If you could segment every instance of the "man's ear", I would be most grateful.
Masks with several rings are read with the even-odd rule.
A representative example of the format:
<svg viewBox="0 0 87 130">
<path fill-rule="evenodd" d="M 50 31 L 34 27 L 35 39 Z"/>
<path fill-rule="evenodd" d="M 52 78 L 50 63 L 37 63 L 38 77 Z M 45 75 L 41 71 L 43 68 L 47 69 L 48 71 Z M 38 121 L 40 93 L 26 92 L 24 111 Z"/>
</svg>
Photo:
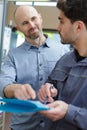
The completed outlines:
<svg viewBox="0 0 87 130">
<path fill-rule="evenodd" d="M 42 18 L 41 14 L 39 12 L 39 17 Z"/>
<path fill-rule="evenodd" d="M 16 25 L 17 30 L 20 31 L 20 30 L 19 26 Z"/>
<path fill-rule="evenodd" d="M 42 16 L 39 12 L 39 17 L 42 21 L 43 20 L 42 17 Z"/>
<path fill-rule="evenodd" d="M 83 30 L 85 26 L 83 22 L 81 21 L 77 21 L 77 31 L 79 31 Z"/>
</svg>

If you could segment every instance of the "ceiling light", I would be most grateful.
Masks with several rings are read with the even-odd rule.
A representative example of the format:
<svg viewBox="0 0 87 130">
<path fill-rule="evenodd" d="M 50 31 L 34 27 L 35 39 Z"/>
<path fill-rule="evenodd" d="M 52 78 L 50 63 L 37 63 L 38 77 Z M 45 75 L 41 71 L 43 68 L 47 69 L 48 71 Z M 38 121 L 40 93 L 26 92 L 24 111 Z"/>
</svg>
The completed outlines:
<svg viewBox="0 0 87 130">
<path fill-rule="evenodd" d="M 16 5 L 27 5 L 40 6 L 56 6 L 56 2 L 38 2 L 32 1 L 34 2 L 16 2 Z"/>
</svg>

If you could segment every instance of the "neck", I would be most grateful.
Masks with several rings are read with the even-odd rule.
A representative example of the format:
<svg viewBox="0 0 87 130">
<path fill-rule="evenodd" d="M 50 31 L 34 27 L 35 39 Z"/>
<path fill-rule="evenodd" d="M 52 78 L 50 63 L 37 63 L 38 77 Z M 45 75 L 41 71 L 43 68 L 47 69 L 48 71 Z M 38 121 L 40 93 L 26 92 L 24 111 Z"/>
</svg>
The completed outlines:
<svg viewBox="0 0 87 130">
<path fill-rule="evenodd" d="M 78 44 L 79 45 L 74 47 L 78 52 L 80 56 L 87 57 L 87 42 L 86 44 L 82 43 L 80 44 L 82 45 Z"/>
<path fill-rule="evenodd" d="M 77 50 L 80 56 L 87 57 L 87 33 L 81 33 L 81 34 L 77 40 L 76 40 L 75 44 L 73 44 L 75 49 Z"/>
<path fill-rule="evenodd" d="M 42 35 L 37 38 L 38 39 L 32 40 L 28 38 L 26 38 L 26 41 L 33 45 L 34 46 L 39 47 L 40 46 L 45 42 L 46 38 L 43 34 Z"/>
</svg>

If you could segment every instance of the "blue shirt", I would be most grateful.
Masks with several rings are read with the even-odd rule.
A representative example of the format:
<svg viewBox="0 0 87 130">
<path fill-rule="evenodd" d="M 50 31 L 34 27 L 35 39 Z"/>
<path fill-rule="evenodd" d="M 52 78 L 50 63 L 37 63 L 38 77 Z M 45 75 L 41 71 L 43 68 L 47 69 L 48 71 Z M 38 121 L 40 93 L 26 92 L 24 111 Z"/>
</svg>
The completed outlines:
<svg viewBox="0 0 87 130">
<path fill-rule="evenodd" d="M 50 130 L 87 130 L 87 100 L 86 102 L 87 96 L 87 58 L 82 58 L 81 60 L 77 60 L 77 57 L 75 51 L 72 51 L 63 56 L 57 63 L 54 69 L 48 79 L 48 82 L 52 83 L 57 88 L 59 93 L 58 94 L 58 100 L 60 100 L 64 101 L 69 104 L 68 110 L 64 119 L 59 120 L 53 123 L 53 125 Z"/>
<path fill-rule="evenodd" d="M 25 41 L 22 45 L 10 51 L 2 67 L 2 71 L 0 75 L 0 96 L 4 97 L 3 91 L 4 87 L 10 84 L 14 84 L 12 83 L 19 84 L 24 84 L 28 83 L 31 84 L 35 91 L 37 92 L 41 85 L 44 84 L 47 79 L 48 76 L 51 72 L 54 67 L 57 60 L 64 54 L 68 51 L 69 51 L 69 48 L 65 46 L 60 43 L 55 42 L 48 38 L 47 39 L 43 45 L 42 45 L 38 48 L 34 46 L 33 46 Z M 23 114 L 12 114 L 11 127 L 12 128 L 15 130 L 20 130 L 18 129 L 25 130 L 34 130 L 37 128 L 37 130 L 39 130 L 39 128 L 36 127 L 41 125 L 37 125 L 39 124 L 41 119 L 38 113 L 29 113 L 25 114 L 25 113 Z"/>
</svg>

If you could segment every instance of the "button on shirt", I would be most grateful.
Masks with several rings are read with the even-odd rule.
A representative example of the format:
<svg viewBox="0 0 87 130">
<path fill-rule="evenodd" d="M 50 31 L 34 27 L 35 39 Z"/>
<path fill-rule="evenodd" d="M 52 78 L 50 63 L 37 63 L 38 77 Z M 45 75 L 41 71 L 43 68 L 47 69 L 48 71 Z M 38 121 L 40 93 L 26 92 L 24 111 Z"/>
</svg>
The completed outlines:
<svg viewBox="0 0 87 130">
<path fill-rule="evenodd" d="M 9 51 L 8 55 L 3 65 L 2 66 L 2 70 L 0 76 L 0 96 L 4 97 L 3 91 L 4 87 L 10 84 L 17 83 L 21 84 L 25 84 L 27 83 L 31 84 L 35 91 L 37 92 L 41 85 L 44 84 L 47 79 L 48 76 L 51 72 L 54 67 L 57 60 L 63 55 L 70 50 L 69 49 L 69 48 L 65 46 L 60 43 L 58 43 L 47 38 L 47 39 L 43 45 L 42 45 L 38 48 L 34 46 L 33 46 L 25 41 L 22 45 L 14 49 Z M 19 130 L 21 126 L 21 130 L 25 130 L 25 126 L 26 128 L 26 130 L 33 130 L 33 126 L 35 130 L 35 125 L 37 126 L 39 121 L 41 120 L 39 116 L 37 117 L 38 114 L 34 113 L 28 113 L 26 114 L 13 114 L 11 124 L 11 128 L 13 128 L 15 130 Z M 39 128 L 37 129 L 39 130 Z M 24 124 L 25 123 L 27 124 Z M 18 124 L 20 125 L 17 125 Z"/>
</svg>

